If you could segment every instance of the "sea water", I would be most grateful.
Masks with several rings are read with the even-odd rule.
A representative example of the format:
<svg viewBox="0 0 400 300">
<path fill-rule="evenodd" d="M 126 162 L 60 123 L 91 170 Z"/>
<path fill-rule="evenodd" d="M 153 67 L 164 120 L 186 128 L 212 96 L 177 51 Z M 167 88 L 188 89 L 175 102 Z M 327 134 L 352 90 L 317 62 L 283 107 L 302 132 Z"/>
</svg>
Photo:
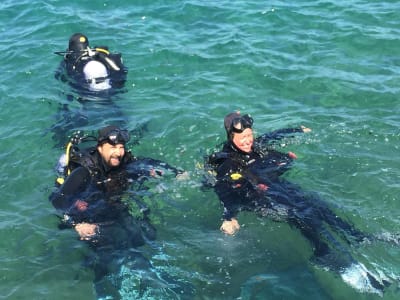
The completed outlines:
<svg viewBox="0 0 400 300">
<path fill-rule="evenodd" d="M 57 230 L 58 219 L 48 199 L 54 185 L 56 164 L 64 150 L 52 137 L 51 127 L 56 123 L 59 107 L 67 103 L 72 110 L 85 112 L 78 101 L 69 101 L 70 87 L 54 78 L 54 73 L 62 57 L 53 53 L 67 49 L 69 36 L 78 31 L 88 36 L 91 45 L 107 45 L 112 51 L 121 52 L 129 73 L 124 92 L 112 99 L 119 109 L 116 114 L 101 106 L 93 108 L 95 117 L 81 129 L 91 131 L 122 118 L 129 130 L 145 123 L 143 134 L 131 150 L 137 155 L 160 159 L 188 171 L 191 178 L 182 182 L 169 178 L 155 183 L 151 191 L 153 220 L 158 232 L 157 241 L 139 250 L 152 261 L 156 272 L 168 274 L 193 288 L 193 299 L 393 299 L 399 298 L 400 252 L 394 236 L 400 232 L 399 184 L 400 170 L 399 147 L 400 22 L 398 16 L 400 1 L 175 1 L 63 1 L 53 0 L 41 1 L 3 0 L 0 5 L 1 134 L 0 141 L 1 170 L 0 233 L 0 299 L 94 299 L 93 272 L 85 266 L 85 258 L 91 252 L 72 230 Z M 224 141 L 223 116 L 236 109 L 254 116 L 257 135 L 277 129 L 302 125 L 312 128 L 311 133 L 286 142 L 281 151 L 294 151 L 299 158 L 287 177 L 305 190 L 316 193 L 341 216 L 365 232 L 381 236 L 392 241 L 349 246 L 354 257 L 378 276 L 390 279 L 392 283 L 383 296 L 358 290 L 347 284 L 340 276 L 319 268 L 311 263 L 312 249 L 301 233 L 285 224 L 257 218 L 251 213 L 240 214 L 241 231 L 233 237 L 223 235 L 219 230 L 222 210 L 213 191 L 201 189 L 203 157 Z M 134 280 L 128 280 L 122 288 L 127 298 L 136 296 Z M 162 298 L 168 299 L 174 296 L 167 290 Z M 176 298 L 189 299 L 183 294 L 174 294 Z"/>
</svg>

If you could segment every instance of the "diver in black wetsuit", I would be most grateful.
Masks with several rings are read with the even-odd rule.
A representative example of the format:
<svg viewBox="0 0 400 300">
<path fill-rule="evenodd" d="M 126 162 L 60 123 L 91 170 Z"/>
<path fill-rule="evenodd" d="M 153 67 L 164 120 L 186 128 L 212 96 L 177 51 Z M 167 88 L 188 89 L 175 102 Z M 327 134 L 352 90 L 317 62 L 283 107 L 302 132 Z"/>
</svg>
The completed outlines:
<svg viewBox="0 0 400 300">
<path fill-rule="evenodd" d="M 136 193 L 127 193 L 128 188 L 134 184 L 139 185 L 148 178 L 162 175 L 169 172 L 178 175 L 183 174 L 179 170 L 163 162 L 148 158 L 137 158 L 124 148 L 129 139 L 129 133 L 114 126 L 108 126 L 98 131 L 97 146 L 81 151 L 74 143 L 69 144 L 68 153 L 68 160 L 65 170 L 66 179 L 59 178 L 57 190 L 50 195 L 49 199 L 60 215 L 61 220 L 60 228 L 74 228 L 79 235 L 80 239 L 86 241 L 94 251 L 96 257 L 91 264 L 95 274 L 95 284 L 97 295 L 101 297 L 111 296 L 115 299 L 119 299 L 119 286 L 118 280 L 122 280 L 118 274 L 122 265 L 128 265 L 132 270 L 138 269 L 153 275 L 150 262 L 141 255 L 137 248 L 144 245 L 147 240 L 154 240 L 156 235 L 155 228 L 150 224 L 148 216 L 149 210 Z M 134 217 L 131 213 L 133 209 L 140 211 L 141 215 Z M 167 286 L 169 285 L 160 278 L 152 278 L 153 281 L 161 280 Z M 142 278 L 144 283 L 147 278 Z"/>
<path fill-rule="evenodd" d="M 124 64 L 120 53 L 114 53 L 110 52 L 107 46 L 102 46 L 90 47 L 88 38 L 83 33 L 75 33 L 70 37 L 67 50 L 55 52 L 56 54 L 63 55 L 63 59 L 60 63 L 55 73 L 55 78 L 63 82 L 67 82 L 72 89 L 66 92 L 66 101 L 60 103 L 56 117 L 56 122 L 50 129 L 53 133 L 53 139 L 57 142 L 57 146 L 61 146 L 63 142 L 67 139 L 68 134 L 89 125 L 98 124 L 106 118 L 111 122 L 121 127 L 126 127 L 126 121 L 123 113 L 120 108 L 115 102 L 116 97 L 125 91 L 124 87 L 127 77 L 128 70 Z M 77 103 L 73 102 L 75 99 Z"/>
<path fill-rule="evenodd" d="M 111 53 L 107 46 L 97 46 L 92 49 L 89 45 L 89 41 L 87 37 L 81 33 L 75 33 L 70 37 L 67 51 L 60 51 L 55 53 L 65 56 L 54 76 L 63 81 L 69 81 L 71 85 L 79 90 L 84 90 L 94 92 L 108 91 L 111 89 L 119 89 L 123 87 L 125 83 L 128 71 L 124 64 L 120 53 Z"/>
<path fill-rule="evenodd" d="M 298 133 L 312 131 L 306 127 L 278 130 L 254 139 L 252 130 L 253 120 L 249 115 L 241 115 L 238 111 L 227 115 L 224 120 L 224 124 L 227 134 L 227 141 L 223 146 L 222 150 L 209 156 L 206 163 L 206 170 L 215 177 L 212 184 L 223 206 L 223 222 L 221 228 L 223 232 L 232 235 L 239 230 L 240 226 L 236 217 L 241 210 L 255 211 L 260 216 L 270 217 L 278 221 L 285 221 L 300 230 L 313 246 L 315 263 L 339 273 L 346 282 L 361 290 L 381 294 L 386 283 L 376 278 L 360 263 L 353 258 L 347 248 L 334 235 L 338 234 L 349 243 L 356 241 L 361 243 L 367 236 L 339 217 L 322 201 L 317 197 L 301 190 L 298 186 L 284 179 L 280 176 L 289 169 L 296 156 L 293 152 L 285 153 L 274 150 L 273 144 L 284 137 Z"/>
</svg>

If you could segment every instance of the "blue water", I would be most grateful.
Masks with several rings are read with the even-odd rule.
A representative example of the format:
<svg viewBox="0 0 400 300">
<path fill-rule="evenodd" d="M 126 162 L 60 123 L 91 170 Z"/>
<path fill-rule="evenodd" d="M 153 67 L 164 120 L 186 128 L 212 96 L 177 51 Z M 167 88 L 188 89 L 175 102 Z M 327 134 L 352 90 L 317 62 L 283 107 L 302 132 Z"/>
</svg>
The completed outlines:
<svg viewBox="0 0 400 300">
<path fill-rule="evenodd" d="M 224 140 L 223 115 L 237 109 L 254 115 L 257 133 L 303 124 L 314 129 L 309 135 L 289 142 L 283 151 L 295 151 L 299 158 L 287 177 L 309 191 L 316 192 L 336 209 L 337 213 L 368 233 L 390 236 L 400 232 L 399 180 L 400 176 L 399 141 L 400 26 L 398 1 L 150 1 L 15 1 L 3 0 L 0 5 L 1 111 L 0 174 L 2 195 L 0 203 L 0 299 L 95 299 L 92 270 L 81 266 L 89 250 L 71 230 L 58 230 L 53 208 L 47 200 L 54 183 L 54 164 L 63 150 L 56 144 L 48 130 L 55 122 L 59 105 L 67 102 L 66 95 L 71 92 L 67 85 L 54 79 L 54 72 L 61 58 L 52 52 L 66 49 L 69 36 L 76 31 L 85 33 L 93 45 L 108 45 L 112 50 L 121 52 L 129 71 L 126 91 L 114 99 L 129 129 L 146 122 L 147 129 L 139 145 L 132 146 L 133 153 L 163 160 L 187 170 L 191 179 L 181 182 L 168 178 L 153 185 L 151 201 L 154 223 L 158 231 L 158 241 L 141 249 L 159 272 L 164 271 L 194 286 L 196 299 L 399 299 L 400 255 L 399 245 L 383 241 L 351 248 L 353 255 L 375 273 L 387 276 L 393 283 L 381 298 L 374 294 L 363 293 L 344 283 L 341 278 L 310 263 L 311 247 L 298 231 L 283 223 L 276 223 L 244 213 L 240 215 L 241 230 L 235 237 L 227 237 L 219 232 L 221 208 L 214 192 L 201 189 L 203 156 Z M 98 110 L 92 122 L 83 129 L 92 130 L 116 119 L 115 115 L 105 109 L 103 116 Z M 133 299 L 135 292 L 134 280 L 126 280 L 125 293 Z M 80 110 L 80 104 L 74 101 L 72 108 Z M 168 299 L 172 296 L 166 292 L 163 298 Z"/>
</svg>

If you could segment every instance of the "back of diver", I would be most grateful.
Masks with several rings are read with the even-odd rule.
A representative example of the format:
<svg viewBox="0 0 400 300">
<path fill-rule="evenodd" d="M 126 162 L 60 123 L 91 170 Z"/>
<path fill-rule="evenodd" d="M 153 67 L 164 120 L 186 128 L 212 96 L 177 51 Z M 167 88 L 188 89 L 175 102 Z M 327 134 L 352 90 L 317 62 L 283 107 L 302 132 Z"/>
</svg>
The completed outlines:
<svg viewBox="0 0 400 300">
<path fill-rule="evenodd" d="M 124 87 L 128 71 L 123 62 L 122 57 L 120 53 L 111 53 L 106 46 L 99 46 L 92 48 L 89 45 L 89 41 L 87 37 L 80 33 L 75 33 L 70 37 L 67 51 L 59 51 L 55 53 L 63 56 L 64 58 L 56 72 L 55 77 L 63 81 L 67 81 L 77 90 L 82 94 L 86 93 L 90 95 L 107 92 L 116 91 Z"/>
</svg>

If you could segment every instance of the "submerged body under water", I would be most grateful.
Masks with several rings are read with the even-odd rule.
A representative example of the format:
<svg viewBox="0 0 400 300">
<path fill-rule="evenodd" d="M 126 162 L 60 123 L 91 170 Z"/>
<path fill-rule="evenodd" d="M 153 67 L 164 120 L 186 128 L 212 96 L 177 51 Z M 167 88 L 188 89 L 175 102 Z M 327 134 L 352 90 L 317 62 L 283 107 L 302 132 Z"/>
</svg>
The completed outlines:
<svg viewBox="0 0 400 300">
<path fill-rule="evenodd" d="M 282 175 L 289 170 L 296 156 L 292 153 L 285 153 L 275 150 L 273 145 L 287 135 L 302 131 L 295 128 L 288 128 L 264 134 L 255 139 L 251 151 L 243 152 L 230 140 L 224 143 L 222 150 L 211 154 L 206 161 L 206 169 L 208 173 L 205 183 L 214 189 L 224 207 L 223 216 L 225 222 L 235 222 L 239 212 L 245 210 L 255 212 L 258 216 L 267 217 L 276 221 L 286 222 L 292 227 L 298 229 L 311 244 L 313 251 L 312 262 L 318 266 L 340 275 L 345 282 L 359 291 L 377 294 L 382 296 L 386 288 L 390 286 L 392 281 L 386 274 L 375 274 L 355 259 L 352 253 L 352 248 L 363 243 L 370 243 L 378 240 L 377 236 L 364 233 L 339 216 L 315 193 L 306 192 L 299 186 L 283 178 Z"/>
<path fill-rule="evenodd" d="M 127 290 L 130 290 L 130 295 L 136 299 L 143 297 L 166 295 L 174 296 L 182 294 L 190 295 L 194 292 L 190 284 L 178 280 L 164 272 L 158 271 L 153 267 L 150 259 L 143 255 L 140 248 L 155 241 L 156 237 L 156 228 L 152 225 L 149 217 L 150 211 L 147 205 L 140 199 L 149 192 L 145 183 L 155 174 L 166 174 L 179 171 L 166 163 L 148 158 L 135 158 L 128 153 L 123 158 L 120 168 L 110 168 L 102 169 L 103 158 L 91 147 L 86 151 L 81 149 L 78 154 L 71 154 L 70 162 L 66 167 L 71 173 L 65 171 L 66 177 L 64 183 L 52 192 L 49 199 L 58 212 L 60 219 L 59 229 L 75 229 L 80 235 L 80 239 L 86 243 L 91 250 L 85 260 L 85 265 L 93 270 L 94 276 L 93 282 L 97 297 L 101 299 L 125 299 Z M 95 225 L 95 231 L 85 236 L 79 228 Z M 132 282 L 128 282 L 128 276 Z M 74 158 L 78 160 L 73 163 Z"/>
<path fill-rule="evenodd" d="M 57 112 L 54 116 L 55 122 L 48 131 L 51 133 L 55 146 L 59 147 L 65 145 L 73 133 L 84 130 L 91 127 L 104 125 L 104 120 L 108 120 L 108 122 L 113 124 L 122 128 L 126 128 L 127 124 L 127 118 L 118 105 L 116 105 L 112 98 L 104 98 L 104 95 L 95 95 L 95 97 L 91 99 L 85 99 L 79 96 L 78 100 L 70 100 L 73 101 L 77 101 L 77 103 L 70 103 L 60 104 Z"/>
</svg>

